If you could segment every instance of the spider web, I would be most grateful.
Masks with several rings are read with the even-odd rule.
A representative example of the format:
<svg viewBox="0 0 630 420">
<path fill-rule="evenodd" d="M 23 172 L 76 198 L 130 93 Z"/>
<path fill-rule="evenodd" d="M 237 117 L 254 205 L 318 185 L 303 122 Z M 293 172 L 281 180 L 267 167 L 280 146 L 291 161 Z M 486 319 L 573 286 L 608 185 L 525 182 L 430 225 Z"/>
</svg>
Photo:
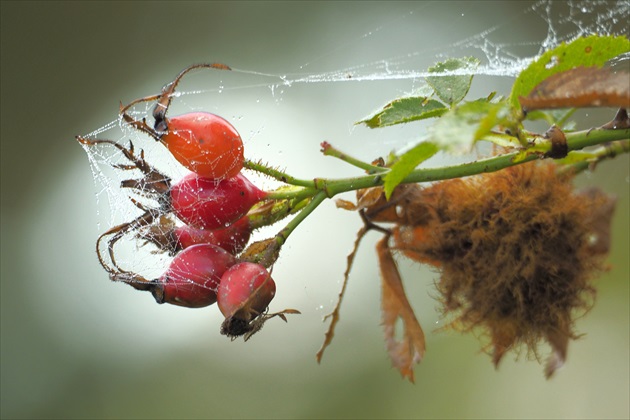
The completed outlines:
<svg viewBox="0 0 630 420">
<path fill-rule="evenodd" d="M 579 37 L 591 34 L 628 34 L 630 2 L 588 1 L 557 2 L 548 0 L 527 4 L 516 13 L 501 10 L 495 3 L 459 3 L 445 7 L 438 2 L 405 4 L 405 9 L 391 13 L 365 31 L 347 34 L 336 40 L 334 47 L 311 55 L 307 61 L 296 60 L 277 65 L 290 71 L 283 72 L 241 68 L 236 63 L 224 63 L 232 66 L 233 71 L 199 70 L 182 78 L 168 115 L 204 110 L 223 116 L 239 130 L 245 143 L 245 156 L 253 160 L 261 159 L 297 177 L 336 176 L 357 175 L 355 170 L 318 155 L 318 144 L 324 140 L 329 140 L 367 161 L 418 140 L 424 123 L 381 130 L 370 130 L 353 124 L 396 97 L 428 92 L 424 79 L 428 67 L 447 58 L 474 56 L 481 60 L 469 97 L 486 96 L 492 89 L 506 95 L 515 76 L 544 51 Z M 129 221 L 143 213 L 131 203 L 130 196 L 148 207 L 157 207 L 156 201 L 119 187 L 122 180 L 142 178 L 139 171 L 117 169 L 112 166 L 130 163 L 119 150 L 109 145 L 84 146 L 90 163 L 97 190 L 96 196 L 107 227 L 99 226 L 101 230 Z M 126 146 L 132 141 L 138 154 L 142 149 L 149 163 L 176 181 L 188 173 L 172 157 L 162 145 L 117 118 L 89 133 L 84 137 L 112 140 Z M 171 257 L 129 234 L 116 245 L 116 256 L 121 267 L 154 279 L 163 272 Z M 147 118 L 150 126 L 153 101 L 132 107 L 130 114 L 137 119 Z M 246 171 L 246 176 L 264 189 L 275 188 L 275 182 Z M 280 229 L 276 226 L 257 233 L 255 237 L 267 237 Z M 162 86 L 156 86 L 145 95 L 157 94 Z M 172 81 L 173 74 L 164 83 Z"/>
</svg>

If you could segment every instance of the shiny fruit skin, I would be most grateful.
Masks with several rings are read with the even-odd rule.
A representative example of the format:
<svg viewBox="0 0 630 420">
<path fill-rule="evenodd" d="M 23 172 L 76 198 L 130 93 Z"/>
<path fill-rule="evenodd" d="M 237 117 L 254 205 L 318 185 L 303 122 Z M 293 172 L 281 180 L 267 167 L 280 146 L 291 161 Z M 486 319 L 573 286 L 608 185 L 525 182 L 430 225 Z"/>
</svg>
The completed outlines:
<svg viewBox="0 0 630 420">
<path fill-rule="evenodd" d="M 237 317 L 247 322 L 264 312 L 275 295 L 276 286 L 268 271 L 261 265 L 249 262 L 242 262 L 236 264 L 226 271 L 222 277 L 217 294 L 217 300 L 219 308 L 222 313 L 226 318 L 233 317 Z"/>
<path fill-rule="evenodd" d="M 167 131 L 160 136 L 160 140 L 169 150 L 176 160 L 188 169 L 204 177 L 217 179 L 233 177 L 239 173 L 243 166 L 243 142 L 237 130 L 227 121 L 221 117 L 214 114 L 203 112 L 194 112 L 166 119 Z"/>
<path fill-rule="evenodd" d="M 173 233 L 177 251 L 199 244 L 212 244 L 220 247 L 232 254 L 237 254 L 241 252 L 249 240 L 252 232 L 248 217 L 244 216 L 228 227 L 211 230 L 194 228 L 187 225 L 180 226 L 174 229 Z"/>
<path fill-rule="evenodd" d="M 237 262 L 235 257 L 220 247 L 209 244 L 198 244 L 185 249 L 176 255 L 165 272 L 157 281 L 153 294 L 158 303 L 165 303 L 192 308 L 204 307 L 215 303 L 217 299 L 216 293 L 222 276 L 227 270 Z"/>
<path fill-rule="evenodd" d="M 171 188 L 170 194 L 172 210 L 181 221 L 192 227 L 200 229 L 211 229 L 225 228 L 245 215 L 253 205 L 264 198 L 266 194 L 249 181 L 244 175 L 239 174 L 232 178 L 218 180 L 202 177 L 193 173 L 186 176 Z"/>
</svg>

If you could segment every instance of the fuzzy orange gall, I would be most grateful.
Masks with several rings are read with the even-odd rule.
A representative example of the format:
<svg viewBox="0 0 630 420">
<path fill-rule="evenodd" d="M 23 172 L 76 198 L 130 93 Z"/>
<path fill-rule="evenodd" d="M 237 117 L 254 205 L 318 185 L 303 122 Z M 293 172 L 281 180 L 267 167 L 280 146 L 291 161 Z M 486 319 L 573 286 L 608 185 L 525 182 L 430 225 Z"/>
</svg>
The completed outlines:
<svg viewBox="0 0 630 420">
<path fill-rule="evenodd" d="M 596 293 L 591 281 L 604 268 L 604 259 L 608 251 L 610 224 L 615 200 L 595 188 L 583 193 L 574 192 L 571 176 L 557 175 L 555 165 L 532 163 L 517 166 L 493 173 L 435 183 L 428 188 L 405 187 L 397 194 L 408 202 L 397 201 L 398 211 L 375 214 L 371 219 L 398 223 L 393 232 L 394 247 L 412 259 L 439 267 L 440 277 L 437 285 L 444 312 L 451 319 L 449 326 L 462 331 L 482 330 L 491 338 L 487 348 L 496 366 L 507 351 L 525 346 L 530 354 L 537 355 L 538 343 L 546 340 L 552 348 L 545 373 L 548 377 L 565 362 L 569 339 L 575 339 L 574 319 L 591 306 Z M 373 200 L 366 214 L 383 204 Z"/>
</svg>

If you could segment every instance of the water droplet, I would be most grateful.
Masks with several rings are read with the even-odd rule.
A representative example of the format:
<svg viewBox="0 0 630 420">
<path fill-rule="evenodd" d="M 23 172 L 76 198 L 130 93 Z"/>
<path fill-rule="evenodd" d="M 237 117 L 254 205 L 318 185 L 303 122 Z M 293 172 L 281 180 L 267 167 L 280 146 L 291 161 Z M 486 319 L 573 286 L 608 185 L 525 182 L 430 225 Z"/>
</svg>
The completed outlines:
<svg viewBox="0 0 630 420">
<path fill-rule="evenodd" d="M 557 56 L 552 56 L 552 57 L 548 63 L 545 66 L 546 69 L 550 69 L 556 66 L 559 62 L 559 60 Z"/>
</svg>

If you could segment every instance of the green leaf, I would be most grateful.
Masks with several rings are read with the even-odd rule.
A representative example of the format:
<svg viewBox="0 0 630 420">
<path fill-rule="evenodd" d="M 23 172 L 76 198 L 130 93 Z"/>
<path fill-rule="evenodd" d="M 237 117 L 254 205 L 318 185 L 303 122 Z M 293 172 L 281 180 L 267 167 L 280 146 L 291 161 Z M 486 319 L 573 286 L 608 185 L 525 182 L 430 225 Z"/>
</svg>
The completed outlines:
<svg viewBox="0 0 630 420">
<path fill-rule="evenodd" d="M 511 115 L 509 107 L 506 101 L 504 100 L 494 103 L 489 103 L 485 110 L 485 115 L 482 115 L 477 130 L 474 135 L 473 142 L 480 140 L 487 134 L 491 132 L 492 129 L 498 125 L 502 125 L 508 122 Z"/>
<path fill-rule="evenodd" d="M 540 82 L 553 75 L 577 67 L 602 66 L 610 59 L 630 50 L 630 40 L 624 36 L 617 37 L 592 35 L 584 38 L 579 38 L 568 44 L 563 43 L 556 48 L 546 52 L 519 74 L 513 86 L 509 101 L 513 110 L 520 110 L 519 96 L 527 96 Z"/>
<path fill-rule="evenodd" d="M 421 163 L 428 159 L 438 152 L 438 147 L 434 144 L 430 142 L 421 142 L 410 150 L 403 154 L 392 167 L 390 172 L 388 172 L 384 179 L 384 188 L 386 196 L 388 200 L 396 186 L 411 172 Z"/>
<path fill-rule="evenodd" d="M 474 101 L 462 103 L 443 115 L 433 126 L 429 127 L 430 141 L 437 145 L 439 149 L 455 153 L 467 153 L 476 141 L 484 139 L 490 141 L 496 140 L 494 136 L 486 137 L 494 127 L 504 123 L 509 117 L 509 107 L 505 101 L 495 102 L 488 102 L 486 98 Z"/>
<path fill-rule="evenodd" d="M 471 84 L 473 75 L 468 73 L 467 75 L 447 76 L 430 76 L 426 77 L 427 83 L 434 89 L 437 96 L 444 102 L 452 106 L 452 105 L 460 102 L 467 94 Z M 461 69 L 468 70 L 472 73 L 478 66 L 480 62 L 476 57 L 465 57 L 458 59 L 449 59 L 443 62 L 438 63 L 427 70 L 431 73 L 436 73 L 436 74 L 455 71 Z"/>
<path fill-rule="evenodd" d="M 395 100 L 387 105 L 379 112 L 367 119 L 358 122 L 357 124 L 364 123 L 371 128 L 375 128 L 393 125 L 440 116 L 449 109 L 442 103 L 436 100 L 425 97 L 408 97 Z"/>
</svg>

